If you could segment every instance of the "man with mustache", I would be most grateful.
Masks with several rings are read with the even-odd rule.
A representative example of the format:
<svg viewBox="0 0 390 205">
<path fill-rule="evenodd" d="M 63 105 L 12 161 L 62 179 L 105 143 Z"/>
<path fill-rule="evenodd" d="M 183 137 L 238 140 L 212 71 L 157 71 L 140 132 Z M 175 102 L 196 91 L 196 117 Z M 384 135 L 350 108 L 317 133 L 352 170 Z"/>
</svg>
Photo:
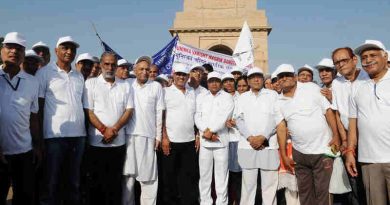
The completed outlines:
<svg viewBox="0 0 390 205">
<path fill-rule="evenodd" d="M 41 64 L 40 63 L 40 68 L 46 66 L 50 61 L 50 57 L 51 57 L 50 53 L 50 49 L 48 45 L 41 41 L 38 42 L 32 46 L 32 50 L 34 50 L 39 56 L 43 58 L 43 60 Z"/>
<path fill-rule="evenodd" d="M 161 141 L 162 133 L 162 113 L 165 108 L 163 96 L 163 89 L 159 83 L 148 79 L 152 60 L 150 56 L 141 56 L 134 62 L 134 71 L 137 79 L 128 79 L 127 82 L 130 83 L 134 92 L 134 103 L 135 107 L 133 116 L 126 127 L 127 145 L 126 158 L 124 168 L 123 204 L 130 205 L 134 204 L 134 186 L 135 180 L 139 181 L 141 186 L 141 205 L 156 205 L 158 183 L 157 162 L 156 150 L 158 150 Z"/>
<path fill-rule="evenodd" d="M 318 71 L 319 75 L 322 85 L 321 94 L 327 98 L 331 103 L 332 100 L 332 82 L 333 80 L 336 76 L 336 72 L 337 72 L 334 67 L 332 60 L 328 58 L 323 58 L 315 67 Z"/>
<path fill-rule="evenodd" d="M 101 57 L 101 63 L 102 73 L 99 77 L 88 79 L 85 83 L 85 89 L 83 99 L 83 104 L 89 120 L 88 136 L 89 142 L 88 156 L 89 172 L 91 179 L 89 198 L 91 204 L 121 205 L 122 195 L 122 179 L 123 169 L 126 147 L 125 132 L 124 128 L 132 114 L 134 105 L 130 86 L 127 82 L 115 77 L 115 72 L 117 68 L 117 59 L 114 53 L 110 52 L 104 52 Z"/>
<path fill-rule="evenodd" d="M 313 75 L 314 71 L 312 67 L 306 64 L 305 65 L 298 69 L 298 81 L 302 83 L 311 82 L 313 81 Z"/>
<path fill-rule="evenodd" d="M 375 40 L 366 40 L 366 42 L 355 49 L 354 53 L 360 57 L 363 68 L 371 78 L 358 84 L 353 84 L 349 104 L 349 118 L 348 141 L 348 146 L 345 151 L 346 159 L 346 167 L 351 176 L 355 177 L 361 174 L 366 192 L 367 204 L 384 205 L 390 203 L 390 195 L 389 191 L 390 183 L 390 106 L 390 74 L 387 64 L 388 55 L 383 44 L 379 41 Z M 361 172 L 357 170 L 356 157 L 361 166 Z M 356 153 L 356 145 L 358 149 L 358 153 Z"/>
<path fill-rule="evenodd" d="M 80 184 L 80 166 L 84 150 L 86 135 L 84 111 L 82 104 L 82 98 L 84 87 L 84 76 L 71 66 L 75 58 L 77 49 L 79 45 L 71 36 L 59 37 L 55 50 L 57 58 L 57 62 L 48 65 L 38 70 L 37 74 L 40 84 L 39 100 L 40 104 L 40 113 L 42 113 L 45 145 L 46 161 L 44 187 L 41 198 L 41 204 L 58 204 L 60 200 L 58 196 L 66 196 L 64 200 L 66 204 L 74 204 L 76 205 L 80 203 L 80 194 L 79 190 Z M 64 186 L 69 188 L 64 194 L 57 194 L 60 183 L 60 174 L 62 171 L 65 175 Z"/>
<path fill-rule="evenodd" d="M 19 205 L 25 205 L 34 204 L 34 196 L 35 168 L 39 165 L 41 157 L 40 150 L 42 145 L 42 141 L 40 135 L 38 112 L 38 100 L 39 84 L 37 80 L 34 76 L 28 74 L 20 68 L 20 64 L 24 61 L 26 41 L 22 35 L 16 32 L 11 32 L 6 35 L 1 50 L 1 57 L 3 63 L 0 67 L 0 107 L 2 111 L 0 115 L 0 204 L 6 204 L 7 195 L 11 182 L 13 189 L 13 195 L 12 204 Z"/>
<path fill-rule="evenodd" d="M 203 74 L 204 76 L 205 69 L 202 65 L 198 64 L 196 64 L 192 66 L 190 70 L 189 80 L 187 84 L 187 87 L 192 87 L 194 90 L 197 97 L 199 94 L 207 92 L 207 89 L 201 85 Z"/>
<path fill-rule="evenodd" d="M 90 76 L 94 62 L 94 60 L 95 60 L 91 54 L 87 53 L 83 53 L 79 55 L 76 60 L 76 66 L 75 64 L 77 71 L 79 71 L 83 76 L 85 81 Z"/>
<path fill-rule="evenodd" d="M 25 57 L 23 62 L 22 65 L 22 69 L 27 73 L 34 76 L 39 68 L 41 63 L 43 62 L 43 58 L 36 54 L 35 51 L 31 50 L 27 50 L 25 53 Z"/>
</svg>

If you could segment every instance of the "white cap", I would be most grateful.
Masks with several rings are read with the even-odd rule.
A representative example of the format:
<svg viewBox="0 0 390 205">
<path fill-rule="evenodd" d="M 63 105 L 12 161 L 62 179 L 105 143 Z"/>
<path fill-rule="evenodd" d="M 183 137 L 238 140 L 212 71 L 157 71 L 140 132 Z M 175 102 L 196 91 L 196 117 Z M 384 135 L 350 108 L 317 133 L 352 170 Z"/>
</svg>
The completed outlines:
<svg viewBox="0 0 390 205">
<path fill-rule="evenodd" d="M 250 75 L 257 74 L 263 74 L 263 70 L 261 68 L 255 67 L 250 69 L 249 69 L 247 74 L 248 78 Z"/>
<path fill-rule="evenodd" d="M 38 55 L 37 54 L 34 50 L 29 50 L 25 51 L 25 58 L 29 58 L 28 57 L 34 58 L 41 62 L 43 62 L 43 58 Z"/>
<path fill-rule="evenodd" d="M 332 60 L 328 58 L 324 58 L 318 63 L 319 64 L 315 66 L 316 69 L 320 69 L 325 67 L 326 68 L 330 68 L 334 69 L 334 65 Z"/>
<path fill-rule="evenodd" d="M 387 51 L 386 50 L 386 49 L 382 42 L 381 42 L 377 40 L 366 40 L 365 43 L 361 44 L 359 47 L 355 48 L 354 52 L 355 54 L 360 56 L 362 52 L 368 49 L 379 49 Z"/>
<path fill-rule="evenodd" d="M 91 54 L 87 53 L 83 53 L 79 55 L 76 60 L 76 64 L 80 61 L 85 60 L 89 60 L 93 62 L 95 62 L 95 60 L 93 56 Z"/>
<path fill-rule="evenodd" d="M 214 71 L 212 72 L 210 72 L 207 76 L 207 80 L 210 80 L 212 78 L 216 78 L 220 80 L 221 80 L 221 76 L 218 72 Z"/>
<path fill-rule="evenodd" d="M 386 61 L 390 62 L 390 50 L 387 50 L 388 58 L 388 60 Z"/>
<path fill-rule="evenodd" d="M 195 64 L 192 66 L 191 67 L 190 71 L 191 71 L 196 68 L 199 68 L 203 70 L 204 72 L 206 70 L 204 66 L 203 68 L 203 65 L 199 64 Z"/>
<path fill-rule="evenodd" d="M 271 80 L 275 78 L 277 78 L 277 74 L 278 70 L 275 70 L 271 75 Z"/>
<path fill-rule="evenodd" d="M 140 57 L 136 59 L 134 65 L 140 63 L 138 62 L 144 61 L 149 62 L 147 63 L 151 65 L 153 61 L 151 57 L 149 56 L 140 56 Z"/>
<path fill-rule="evenodd" d="M 166 76 L 168 75 L 162 74 L 159 75 L 155 78 L 157 79 L 166 80 L 164 81 L 169 82 L 169 78 Z"/>
<path fill-rule="evenodd" d="M 292 65 L 290 64 L 282 64 L 278 66 L 276 70 L 276 75 L 279 75 L 281 73 L 295 73 L 295 71 Z"/>
<path fill-rule="evenodd" d="M 60 37 L 57 42 L 56 46 L 58 49 L 59 45 L 60 45 L 64 43 L 71 43 L 75 45 L 77 49 L 78 47 L 79 49 L 79 45 L 76 41 L 75 42 L 71 36 L 63 36 L 65 37 Z"/>
<path fill-rule="evenodd" d="M 305 65 L 298 69 L 298 73 L 299 73 L 304 70 L 307 70 L 311 72 L 312 74 L 314 71 L 314 69 L 310 66 L 307 64 L 305 64 Z"/>
<path fill-rule="evenodd" d="M 11 32 L 6 34 L 2 43 L 5 44 L 17 44 L 21 46 L 26 47 L 26 41 L 24 37 L 24 36 L 17 32 Z"/>
<path fill-rule="evenodd" d="M 94 56 L 93 57 L 95 63 L 99 63 L 100 61 L 98 57 Z"/>
<path fill-rule="evenodd" d="M 117 61 L 117 66 L 130 66 L 131 65 L 128 61 L 124 59 L 121 59 Z"/>
<path fill-rule="evenodd" d="M 32 46 L 32 50 L 33 49 L 40 47 L 44 47 L 48 49 L 49 49 L 49 46 L 43 42 L 41 41 L 38 42 Z"/>
<path fill-rule="evenodd" d="M 173 72 L 176 73 L 180 73 L 178 72 L 182 73 L 189 74 L 189 71 L 186 64 L 181 63 L 178 63 L 174 64 L 173 68 Z"/>
<path fill-rule="evenodd" d="M 231 69 L 230 73 L 237 72 L 241 72 L 239 73 L 243 74 L 243 69 L 240 68 L 236 66 L 234 66 L 232 70 Z"/>
<path fill-rule="evenodd" d="M 230 73 L 226 73 L 224 74 L 223 74 L 221 78 L 222 78 L 222 82 L 223 81 L 227 79 L 233 79 L 234 81 L 234 76 Z"/>
</svg>

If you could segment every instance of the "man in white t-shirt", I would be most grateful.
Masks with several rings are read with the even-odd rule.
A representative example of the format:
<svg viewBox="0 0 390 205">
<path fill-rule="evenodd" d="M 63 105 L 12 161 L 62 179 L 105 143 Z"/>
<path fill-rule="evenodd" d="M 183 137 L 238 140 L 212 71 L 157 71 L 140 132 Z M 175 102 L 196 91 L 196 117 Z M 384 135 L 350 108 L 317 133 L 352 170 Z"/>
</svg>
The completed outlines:
<svg viewBox="0 0 390 205">
<path fill-rule="evenodd" d="M 277 205 L 276 193 L 278 185 L 278 170 L 280 163 L 277 142 L 277 136 L 274 135 L 276 126 L 273 119 L 274 113 L 274 107 L 278 98 L 278 94 L 275 91 L 264 88 L 264 75 L 262 69 L 254 67 L 248 71 L 248 83 L 251 89 L 247 92 L 242 94 L 238 99 L 235 110 L 236 122 L 238 129 L 242 135 L 239 140 L 238 147 L 238 161 L 242 169 L 242 187 L 240 204 L 255 204 L 255 199 L 257 187 L 258 172 L 260 171 L 261 177 L 261 187 L 263 204 L 272 205 Z"/>
<path fill-rule="evenodd" d="M 87 163 L 90 177 L 89 192 L 90 195 L 89 200 L 91 204 L 114 205 L 121 205 L 122 195 L 122 184 L 123 168 L 126 146 L 125 131 L 124 127 L 131 117 L 134 106 L 130 84 L 114 76 L 117 66 L 117 59 L 115 53 L 106 52 L 101 55 L 101 64 L 102 74 L 95 78 L 88 79 L 85 83 L 85 89 L 83 99 L 83 105 L 89 120 L 88 135 L 89 143 Z"/>
<path fill-rule="evenodd" d="M 216 205 L 227 205 L 228 201 L 227 195 L 228 185 L 228 178 L 229 174 L 228 167 L 229 145 L 229 137 L 228 130 L 225 123 L 231 117 L 234 107 L 233 97 L 222 90 L 221 75 L 215 71 L 208 74 L 207 81 L 209 91 L 205 93 L 198 95 L 196 99 L 196 106 L 195 123 L 199 130 L 201 138 L 201 144 L 199 152 L 199 167 L 200 179 L 199 183 L 200 197 L 200 205 L 206 205 L 213 204 L 213 200 L 211 196 L 211 184 L 214 170 L 216 196 Z"/>
<path fill-rule="evenodd" d="M 354 53 L 360 57 L 363 68 L 368 74 L 370 79 L 358 84 L 353 84 L 349 104 L 348 148 L 345 150 L 347 171 L 353 176 L 360 174 L 357 170 L 355 148 L 358 147 L 357 160 L 361 165 L 363 181 L 366 192 L 367 204 L 384 205 L 390 203 L 390 195 L 389 191 L 390 183 L 390 107 L 390 74 L 387 64 L 388 55 L 383 44 L 379 41 L 373 40 L 366 40 L 364 44 L 355 49 Z"/>
<path fill-rule="evenodd" d="M 347 146 L 348 127 L 349 125 L 349 101 L 353 84 L 359 84 L 369 79 L 368 74 L 363 70 L 356 67 L 358 62 L 357 56 L 354 54 L 352 49 L 348 47 L 336 48 L 332 53 L 332 58 L 336 69 L 341 76 L 334 79 L 332 83 L 332 107 L 336 112 L 336 116 L 338 127 L 339 132 L 341 140 L 341 145 L 340 149 L 343 154 Z M 365 202 L 365 196 L 362 178 L 360 174 L 358 177 L 353 177 L 349 175 L 349 179 L 352 190 L 352 192 L 348 193 L 348 203 L 354 205 L 358 205 Z M 358 166 L 359 171 L 361 166 Z"/>
<path fill-rule="evenodd" d="M 194 89 L 196 97 L 197 96 L 200 95 L 199 94 L 207 92 L 207 89 L 201 85 L 202 78 L 204 71 L 205 73 L 205 69 L 202 65 L 198 64 L 194 64 L 196 65 L 191 66 L 188 83 L 187 82 L 187 87 L 190 87 Z"/>
<path fill-rule="evenodd" d="M 199 183 L 197 152 L 199 149 L 199 137 L 195 138 L 194 119 L 196 104 L 195 92 L 191 87 L 187 87 L 186 83 L 189 77 L 189 71 L 185 64 L 176 64 L 173 68 L 173 85 L 164 89 L 164 99 L 166 108 L 165 113 L 163 132 L 162 145 L 163 154 L 161 159 L 163 190 L 163 204 L 194 205 L 198 204 L 198 181 Z"/>
<path fill-rule="evenodd" d="M 157 161 L 156 152 L 161 141 L 162 131 L 162 113 L 165 108 L 163 97 L 163 89 L 159 83 L 148 79 L 149 77 L 150 66 L 153 60 L 148 56 L 142 56 L 135 61 L 134 68 L 136 79 L 128 79 L 127 81 L 132 87 L 134 94 L 134 112 L 133 116 L 126 127 L 127 147 L 124 169 L 124 183 L 123 204 L 129 205 L 134 204 L 134 186 L 135 180 L 139 181 L 141 186 L 141 205 L 152 205 L 156 204 L 158 182 Z"/>
<path fill-rule="evenodd" d="M 297 177 L 300 201 L 302 205 L 310 205 L 314 204 L 323 205 L 329 205 L 329 184 L 333 166 L 333 159 L 325 155 L 332 145 L 332 151 L 338 149 L 339 143 L 339 138 L 335 116 L 327 99 L 321 95 L 319 86 L 311 82 L 303 83 L 297 82 L 297 78 L 294 74 L 294 69 L 291 65 L 285 64 L 280 67 L 278 75 L 283 91 L 279 98 L 275 107 L 275 118 L 277 126 L 277 132 L 281 155 L 284 163 L 287 168 L 292 169 L 295 163 L 295 172 Z M 293 160 L 286 155 L 287 124 L 292 141 L 293 149 Z"/>
<path fill-rule="evenodd" d="M 21 70 L 20 65 L 23 61 L 25 54 L 26 41 L 22 35 L 16 32 L 12 32 L 5 35 L 1 52 L 1 57 L 3 63 L 0 67 L 0 108 L 2 111 L 0 114 L 0 204 L 6 204 L 7 196 L 9 188 L 12 182 L 13 194 L 12 204 L 23 205 L 34 204 L 34 198 L 35 168 L 39 164 L 41 156 L 40 152 L 42 141 L 40 138 L 39 119 L 37 114 L 39 109 L 38 102 L 39 83 L 35 77 L 26 73 L 25 71 Z"/>
<path fill-rule="evenodd" d="M 80 167 L 82 158 L 84 151 L 86 131 L 84 113 L 82 101 L 84 86 L 84 79 L 81 73 L 71 66 L 76 55 L 76 51 L 79 45 L 71 36 L 66 36 L 59 38 L 55 49 L 57 61 L 38 70 L 36 76 L 39 80 L 40 85 L 39 100 L 43 121 L 43 133 L 45 141 L 46 167 L 44 185 L 44 189 L 40 198 L 41 204 L 59 204 L 59 196 L 63 196 L 66 203 L 71 204 L 80 204 Z M 62 194 L 57 194 L 61 183 L 66 183 L 63 185 L 69 189 Z M 65 180 L 60 181 L 61 173 L 64 173 Z"/>
</svg>

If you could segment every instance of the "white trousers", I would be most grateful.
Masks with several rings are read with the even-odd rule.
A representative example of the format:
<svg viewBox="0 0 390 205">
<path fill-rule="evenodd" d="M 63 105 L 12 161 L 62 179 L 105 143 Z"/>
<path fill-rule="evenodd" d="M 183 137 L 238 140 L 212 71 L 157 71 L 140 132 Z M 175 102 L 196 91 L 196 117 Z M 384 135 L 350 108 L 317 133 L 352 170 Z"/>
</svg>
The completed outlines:
<svg viewBox="0 0 390 205">
<path fill-rule="evenodd" d="M 299 197 L 298 192 L 291 191 L 287 189 L 285 191 L 286 204 L 289 205 L 300 205 Z"/>
<path fill-rule="evenodd" d="M 157 196 L 158 184 L 158 179 L 152 181 L 140 182 L 141 187 L 141 191 L 140 204 L 143 205 L 156 205 Z M 134 188 L 134 184 L 136 179 L 134 177 L 124 176 L 123 191 L 122 205 L 134 205 L 135 203 Z"/>
<path fill-rule="evenodd" d="M 278 185 L 278 171 L 274 171 L 264 170 L 260 169 L 261 177 L 262 201 L 262 205 L 277 205 L 276 193 Z M 258 169 L 242 169 L 242 182 L 241 199 L 240 204 L 245 205 L 254 205 L 255 203 L 256 190 L 257 186 Z"/>
<path fill-rule="evenodd" d="M 212 172 L 214 167 L 215 186 L 217 198 L 216 201 L 216 205 L 227 205 L 228 203 L 227 190 L 228 192 L 228 177 L 229 179 L 228 162 L 229 151 L 228 147 L 210 148 L 206 148 L 201 145 L 199 153 L 199 163 L 200 179 L 199 183 L 200 197 L 201 200 L 200 205 L 213 205 L 213 200 L 211 196 L 211 192 Z"/>
</svg>

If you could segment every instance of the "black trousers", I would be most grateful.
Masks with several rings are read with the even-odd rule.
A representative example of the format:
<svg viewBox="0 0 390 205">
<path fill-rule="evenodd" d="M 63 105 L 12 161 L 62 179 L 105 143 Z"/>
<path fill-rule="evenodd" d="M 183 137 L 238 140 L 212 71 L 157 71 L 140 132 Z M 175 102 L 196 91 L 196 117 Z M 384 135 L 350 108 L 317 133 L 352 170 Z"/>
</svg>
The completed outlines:
<svg viewBox="0 0 390 205">
<path fill-rule="evenodd" d="M 195 141 L 183 143 L 171 143 L 171 150 L 169 156 L 163 155 L 161 160 L 162 170 L 161 168 L 162 174 L 161 173 L 163 184 L 161 193 L 163 194 L 162 199 L 164 205 L 190 205 L 199 204 L 199 189 L 198 185 L 199 181 L 199 172 L 198 157 L 195 148 Z"/>
<path fill-rule="evenodd" d="M 32 151 L 30 151 L 25 153 L 12 155 L 6 155 L 5 157 L 8 163 L 6 164 L 0 162 L 0 205 L 5 204 L 8 191 L 12 181 L 13 193 L 12 205 L 25 205 L 34 204 L 34 200 L 35 172 L 33 161 L 33 155 Z"/>
<path fill-rule="evenodd" d="M 124 145 L 119 147 L 99 147 L 89 146 L 87 153 L 88 155 L 86 160 L 88 160 L 87 164 L 88 168 L 89 182 L 88 181 L 89 187 L 89 201 L 91 205 L 121 205 L 122 201 L 122 197 L 123 169 L 125 157 L 126 150 L 126 146 Z"/>
</svg>

